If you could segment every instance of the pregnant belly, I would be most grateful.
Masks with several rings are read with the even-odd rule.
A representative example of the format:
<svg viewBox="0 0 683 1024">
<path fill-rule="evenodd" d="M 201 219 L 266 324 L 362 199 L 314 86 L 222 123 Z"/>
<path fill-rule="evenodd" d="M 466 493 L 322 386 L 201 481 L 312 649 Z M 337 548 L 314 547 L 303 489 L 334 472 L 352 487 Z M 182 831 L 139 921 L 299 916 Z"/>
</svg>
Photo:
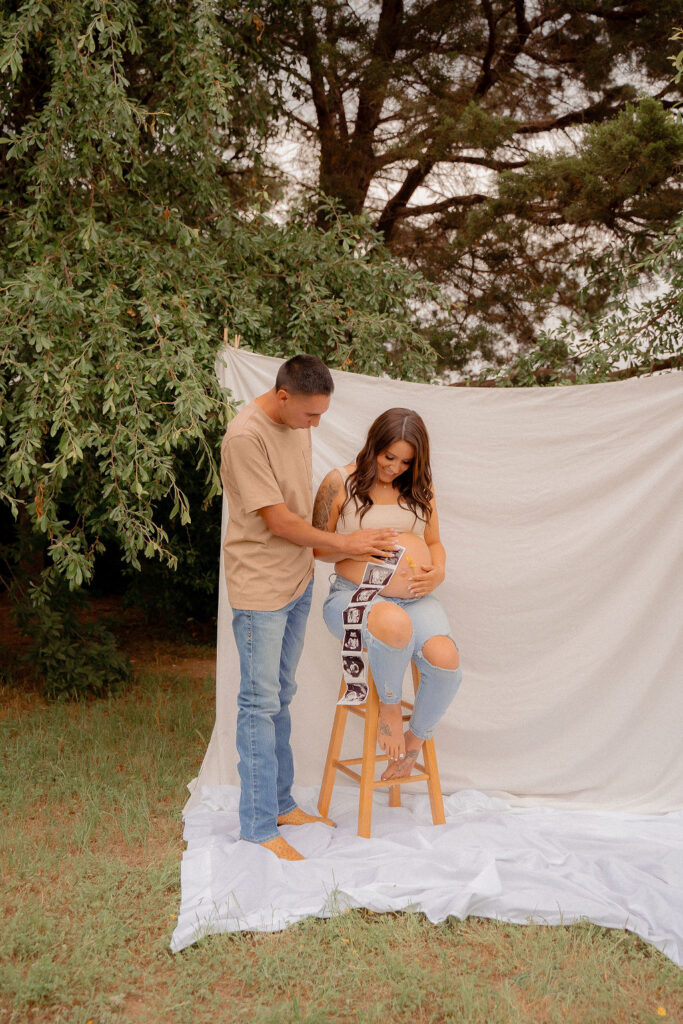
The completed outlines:
<svg viewBox="0 0 683 1024">
<path fill-rule="evenodd" d="M 389 584 L 381 592 L 381 596 L 388 596 L 408 598 L 412 596 L 409 591 L 409 578 L 413 573 L 414 569 L 422 565 L 430 565 L 432 561 L 429 550 L 423 538 L 411 533 L 401 533 L 396 538 L 396 542 L 406 549 Z M 335 572 L 357 584 L 361 583 L 366 563 L 350 559 L 345 559 L 335 563 Z M 381 560 L 372 558 L 370 561 L 382 564 Z"/>
</svg>

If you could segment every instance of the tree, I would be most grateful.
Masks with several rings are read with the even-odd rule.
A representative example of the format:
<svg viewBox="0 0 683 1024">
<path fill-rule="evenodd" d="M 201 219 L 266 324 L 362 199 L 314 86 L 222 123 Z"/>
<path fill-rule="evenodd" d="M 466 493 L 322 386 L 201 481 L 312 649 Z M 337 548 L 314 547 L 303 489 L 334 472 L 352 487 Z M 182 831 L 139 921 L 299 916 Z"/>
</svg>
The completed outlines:
<svg viewBox="0 0 683 1024">
<path fill-rule="evenodd" d="M 520 353 L 507 368 L 496 376 L 484 375 L 479 384 L 501 386 L 598 382 L 657 372 L 683 369 L 683 217 L 679 217 L 673 225 L 656 237 L 649 251 L 639 259 L 630 261 L 606 260 L 601 270 L 592 270 L 587 291 L 598 289 L 609 296 L 603 307 L 594 317 L 578 314 L 550 332 L 542 332 L 537 343 L 530 350 Z M 683 50 L 671 59 L 677 72 L 676 82 L 683 80 Z M 673 39 L 683 39 L 683 29 L 674 33 Z"/>
<path fill-rule="evenodd" d="M 585 290 L 585 269 L 606 254 L 644 252 L 654 235 L 669 226 L 682 207 L 679 170 L 683 147 L 683 129 L 666 115 L 681 90 L 671 79 L 667 40 L 683 11 L 681 0 L 644 4 L 639 0 L 414 0 L 351 4 L 336 0 L 300 0 L 289 5 L 271 4 L 267 33 L 281 45 L 280 73 L 290 89 L 289 127 L 320 153 L 316 185 L 354 215 L 367 210 L 392 253 L 440 285 L 448 308 L 433 316 L 427 335 L 446 365 L 463 367 L 471 356 L 506 359 L 511 347 L 532 345 L 540 322 L 559 307 L 573 309 L 581 297 L 596 311 L 606 297 L 594 277 L 595 291 Z"/>
<path fill-rule="evenodd" d="M 190 473 L 198 502 L 210 503 L 220 491 L 216 448 L 232 406 L 217 384 L 214 365 L 224 328 L 250 346 L 285 357 L 296 351 L 318 351 L 332 363 L 370 372 L 400 372 L 387 341 L 413 353 L 400 370 L 422 377 L 434 366 L 429 347 L 413 328 L 411 303 L 422 295 L 419 279 L 389 262 L 367 224 L 327 205 L 325 233 L 302 211 L 283 224 L 271 220 L 257 198 L 265 174 L 258 159 L 269 130 L 271 90 L 260 87 L 259 21 L 251 4 L 169 1 L 160 6 L 124 0 L 29 0 L 2 4 L 4 32 L 0 59 L 0 235 L 3 269 L 0 299 L 0 502 L 17 524 L 7 558 L 22 624 L 35 637 L 34 654 L 56 690 L 100 689 L 125 667 L 113 664 L 108 638 L 85 634 L 69 598 L 91 580 L 96 556 L 112 544 L 135 570 L 154 558 L 175 565 L 173 537 L 190 525 L 193 510 L 181 482 Z"/>
<path fill-rule="evenodd" d="M 597 285 L 610 293 L 602 309 L 593 317 L 575 315 L 549 332 L 541 332 L 536 343 L 513 358 L 510 364 L 496 374 L 490 366 L 476 383 L 485 386 L 523 386 L 594 383 L 683 368 L 683 218 L 679 218 L 674 227 L 657 238 L 652 250 L 643 258 L 624 267 L 613 265 L 597 274 Z"/>
</svg>

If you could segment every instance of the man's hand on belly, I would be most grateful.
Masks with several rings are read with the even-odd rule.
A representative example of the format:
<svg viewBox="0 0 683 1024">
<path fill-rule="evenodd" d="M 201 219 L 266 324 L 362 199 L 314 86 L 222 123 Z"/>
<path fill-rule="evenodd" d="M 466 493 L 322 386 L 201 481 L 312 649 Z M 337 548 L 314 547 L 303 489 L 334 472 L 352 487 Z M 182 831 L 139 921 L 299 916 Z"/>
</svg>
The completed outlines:
<svg viewBox="0 0 683 1024">
<path fill-rule="evenodd" d="M 381 558 L 391 554 L 398 547 L 395 541 L 398 531 L 392 528 L 377 530 L 358 530 L 345 536 L 344 554 L 355 559 L 362 557 L 368 560 L 372 557 Z"/>
</svg>

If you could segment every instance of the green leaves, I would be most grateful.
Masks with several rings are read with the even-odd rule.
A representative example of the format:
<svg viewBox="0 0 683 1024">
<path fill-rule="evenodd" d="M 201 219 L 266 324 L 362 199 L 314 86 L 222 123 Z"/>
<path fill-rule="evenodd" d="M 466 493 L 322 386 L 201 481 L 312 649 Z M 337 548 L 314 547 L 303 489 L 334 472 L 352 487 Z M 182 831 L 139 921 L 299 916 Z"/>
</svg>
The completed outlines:
<svg viewBox="0 0 683 1024">
<path fill-rule="evenodd" d="M 683 79 L 683 50 L 680 50 L 676 55 L 669 58 L 673 65 L 676 72 L 674 80 L 676 83 L 680 83 Z M 677 28 L 672 37 L 671 38 L 672 40 L 679 41 L 683 39 L 683 28 Z"/>
<path fill-rule="evenodd" d="M 415 324 L 415 307 L 432 293 L 418 274 L 391 260 L 379 237 L 366 221 L 343 214 L 333 205 L 321 200 L 328 214 L 326 231 L 313 228 L 310 221 L 317 210 L 297 209 L 285 230 L 262 217 L 253 220 L 250 232 L 244 232 L 239 242 L 240 263 L 229 315 L 230 334 L 239 333 L 248 346 L 268 354 L 288 356 L 300 350 L 317 354 L 331 365 L 374 375 L 385 373 L 407 379 L 424 379 L 434 372 L 433 354 Z"/>
<path fill-rule="evenodd" d="M 390 261 L 380 239 L 365 222 L 328 209 L 329 230 L 315 228 L 316 209 L 301 207 L 285 223 L 269 219 L 255 154 L 265 133 L 264 114 L 253 107 L 259 69 L 251 39 L 250 5 L 171 2 L 143 8 L 127 0 L 62 0 L 40 5 L 28 0 L 7 23 L 0 87 L 5 139 L 1 153 L 0 251 L 3 264 L 0 294 L 0 498 L 17 519 L 18 541 L 27 533 L 45 553 L 48 567 L 41 583 L 32 566 L 15 568 L 20 590 L 78 589 L 92 580 L 96 555 L 109 545 L 135 571 L 155 560 L 172 570 L 180 563 L 215 587 L 216 576 L 196 554 L 207 536 L 208 561 L 217 566 L 220 523 L 218 451 L 232 405 L 217 383 L 215 364 L 225 326 L 252 348 L 285 358 L 297 351 L 316 352 L 332 364 L 367 373 L 423 378 L 433 370 L 432 354 L 415 326 L 415 308 L 430 295 L 418 276 Z M 250 207 L 242 178 L 248 173 L 255 200 Z"/>
</svg>

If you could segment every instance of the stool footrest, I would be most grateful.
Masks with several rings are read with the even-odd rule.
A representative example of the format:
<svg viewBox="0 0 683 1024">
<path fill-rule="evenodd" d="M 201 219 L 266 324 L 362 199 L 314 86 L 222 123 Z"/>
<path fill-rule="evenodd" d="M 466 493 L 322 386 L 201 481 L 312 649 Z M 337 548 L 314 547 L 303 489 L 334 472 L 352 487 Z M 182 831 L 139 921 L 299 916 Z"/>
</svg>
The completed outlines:
<svg viewBox="0 0 683 1024">
<path fill-rule="evenodd" d="M 355 781 L 359 783 L 361 782 L 361 776 L 359 772 L 354 771 L 343 764 L 337 763 L 333 765 L 334 769 L 342 772 L 346 775 L 351 778 Z"/>
<path fill-rule="evenodd" d="M 411 782 L 428 781 L 430 777 L 423 765 L 416 763 L 415 766 L 421 773 L 399 778 L 395 778 L 387 780 L 373 780 L 372 785 L 378 787 L 407 784 Z M 348 767 L 349 765 L 362 764 L 364 758 L 352 758 L 354 759 L 337 760 L 333 761 L 332 766 L 334 770 L 341 771 L 359 783 L 361 779 L 361 774 Z M 377 761 L 384 760 L 388 760 L 388 756 L 384 755 L 376 758 Z"/>
<path fill-rule="evenodd" d="M 364 760 L 363 756 L 358 758 L 340 759 L 334 761 L 334 765 L 338 767 L 345 765 L 362 764 Z M 377 755 L 374 761 L 389 761 L 388 755 Z"/>
<path fill-rule="evenodd" d="M 346 707 L 347 711 L 359 717 L 364 719 L 366 711 L 364 705 L 357 706 L 351 705 Z M 412 713 L 414 705 L 406 700 L 401 700 L 400 705 L 401 707 L 406 709 L 408 712 Z M 411 714 L 402 714 L 402 721 L 410 721 Z"/>
<path fill-rule="evenodd" d="M 413 775 L 397 779 L 395 778 L 388 780 L 382 780 L 374 781 L 373 784 L 374 788 L 398 785 L 429 780 L 429 775 L 425 773 Z"/>
</svg>

